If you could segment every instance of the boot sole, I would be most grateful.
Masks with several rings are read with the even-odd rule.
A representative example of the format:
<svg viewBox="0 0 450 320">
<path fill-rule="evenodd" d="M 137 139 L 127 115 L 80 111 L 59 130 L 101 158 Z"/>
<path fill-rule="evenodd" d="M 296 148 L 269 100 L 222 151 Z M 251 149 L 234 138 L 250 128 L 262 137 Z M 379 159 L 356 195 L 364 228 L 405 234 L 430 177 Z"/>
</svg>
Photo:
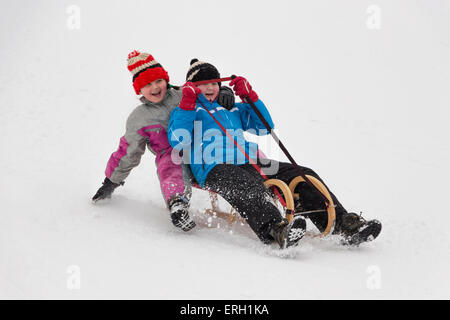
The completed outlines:
<svg viewBox="0 0 450 320">
<path fill-rule="evenodd" d="M 300 239 L 301 240 L 302 239 L 306 232 L 306 221 L 301 217 L 295 217 L 293 221 L 288 226 L 286 231 L 286 235 L 282 246 L 281 248 L 283 249 L 294 246 L 297 246 Z"/>
<path fill-rule="evenodd" d="M 353 245 L 357 246 L 362 243 L 367 242 L 373 241 L 376 237 L 377 238 L 381 231 L 382 227 L 381 223 L 377 220 L 372 220 L 368 225 L 368 226 L 358 233 L 352 236 L 347 242 L 348 245 Z"/>
</svg>

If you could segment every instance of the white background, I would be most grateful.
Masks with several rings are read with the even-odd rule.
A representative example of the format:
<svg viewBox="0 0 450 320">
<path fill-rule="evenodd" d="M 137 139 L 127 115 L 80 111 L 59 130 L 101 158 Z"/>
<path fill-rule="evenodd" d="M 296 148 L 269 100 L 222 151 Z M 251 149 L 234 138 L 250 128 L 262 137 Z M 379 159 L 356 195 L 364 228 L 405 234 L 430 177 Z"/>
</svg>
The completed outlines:
<svg viewBox="0 0 450 320">
<path fill-rule="evenodd" d="M 450 81 L 450 2 L 442 0 L 402 1 L 286 1 L 8 1 L 0 1 L 0 298 L 25 298 L 280 299 L 351 298 L 364 299 L 449 298 L 450 226 L 448 203 L 450 163 L 449 125 Z M 214 64 L 224 77 L 235 73 L 246 77 L 271 111 L 279 136 L 299 163 L 316 170 L 349 211 L 363 212 L 363 217 L 381 219 L 384 229 L 377 240 L 354 249 L 339 246 L 334 240 L 303 239 L 299 247 L 283 252 L 260 243 L 248 228 L 236 225 L 228 229 L 223 221 L 209 221 L 201 211 L 207 204 L 207 196 L 196 190 L 191 210 L 199 226 L 187 234 L 173 228 L 161 195 L 152 153 L 146 152 L 141 163 L 109 201 L 94 205 L 89 201 L 102 182 L 108 157 L 115 151 L 124 132 L 126 118 L 138 103 L 126 65 L 127 54 L 135 49 L 150 53 L 168 70 L 173 84 L 183 84 L 190 60 L 195 57 Z M 267 153 L 281 160 L 286 160 L 274 146 Z"/>
</svg>

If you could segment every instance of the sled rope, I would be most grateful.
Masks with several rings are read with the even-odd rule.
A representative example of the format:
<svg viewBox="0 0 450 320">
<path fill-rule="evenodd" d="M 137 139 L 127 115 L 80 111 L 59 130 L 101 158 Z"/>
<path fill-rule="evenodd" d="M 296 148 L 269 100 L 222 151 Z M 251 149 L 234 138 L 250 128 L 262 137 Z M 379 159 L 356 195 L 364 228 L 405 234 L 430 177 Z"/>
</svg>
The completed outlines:
<svg viewBox="0 0 450 320">
<path fill-rule="evenodd" d="M 287 149 L 272 129 L 259 110 L 253 102 L 252 102 L 248 97 L 244 99 L 244 102 L 248 103 L 266 128 L 289 160 L 296 168 L 300 175 L 309 186 L 323 199 L 325 203 L 327 208 L 330 207 L 330 201 L 322 191 L 313 184 L 293 158 Z M 240 147 L 234 139 L 230 136 L 219 122 L 215 118 L 205 107 L 200 101 L 199 101 L 202 106 L 227 135 L 244 154 L 250 162 L 266 180 L 267 178 L 262 172 L 258 166 L 249 159 L 248 155 Z M 231 80 L 237 77 L 235 74 L 230 77 L 222 78 L 193 82 L 197 85 L 218 82 L 222 82 Z"/>
<path fill-rule="evenodd" d="M 198 81 L 194 82 L 194 83 L 196 86 L 204 84 L 219 82 L 223 82 L 232 80 L 236 76 L 232 76 L 230 77 L 222 78 L 206 80 Z"/>
<path fill-rule="evenodd" d="M 198 101 L 203 108 L 211 117 L 218 125 L 228 138 L 233 141 L 233 142 L 236 146 L 244 155 L 248 160 L 250 163 L 258 172 L 263 178 L 264 180 L 268 180 L 268 178 L 254 160 L 250 158 L 250 157 L 246 152 L 237 142 L 230 134 L 225 128 L 214 116 L 203 104 L 199 99 Z M 285 208 L 286 204 L 283 198 L 279 192 L 278 189 L 274 188 L 274 192 L 277 197 L 281 203 Z M 211 80 L 206 80 L 209 81 L 213 81 Z"/>
<path fill-rule="evenodd" d="M 312 187 L 321 197 L 324 201 L 327 207 L 330 207 L 330 202 L 326 196 L 313 184 L 300 167 L 293 158 L 284 145 L 272 129 L 264 117 L 254 103 L 252 102 L 250 98 L 246 97 L 245 100 L 252 108 L 262 122 L 266 128 L 270 133 L 279 146 L 290 161 L 295 167 L 300 175 L 308 185 Z"/>
</svg>

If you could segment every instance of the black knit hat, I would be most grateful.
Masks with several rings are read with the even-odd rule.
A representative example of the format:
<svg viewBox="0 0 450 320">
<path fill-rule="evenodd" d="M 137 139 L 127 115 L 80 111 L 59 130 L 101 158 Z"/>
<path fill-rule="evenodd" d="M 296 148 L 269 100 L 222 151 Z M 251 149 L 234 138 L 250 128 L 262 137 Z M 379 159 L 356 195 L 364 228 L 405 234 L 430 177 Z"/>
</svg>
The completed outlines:
<svg viewBox="0 0 450 320">
<path fill-rule="evenodd" d="M 190 66 L 186 76 L 186 81 L 196 82 L 197 81 L 216 79 L 220 78 L 220 74 L 216 68 L 211 64 L 204 62 L 200 61 L 197 59 L 191 59 Z"/>
</svg>

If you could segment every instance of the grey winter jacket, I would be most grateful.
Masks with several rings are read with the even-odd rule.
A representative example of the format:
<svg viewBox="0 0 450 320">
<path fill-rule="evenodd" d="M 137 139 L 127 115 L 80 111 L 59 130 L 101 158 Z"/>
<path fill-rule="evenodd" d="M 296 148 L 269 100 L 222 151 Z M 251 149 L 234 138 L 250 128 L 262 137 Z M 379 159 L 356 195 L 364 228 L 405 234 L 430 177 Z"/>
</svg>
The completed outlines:
<svg viewBox="0 0 450 320">
<path fill-rule="evenodd" d="M 183 94 L 180 89 L 171 88 L 167 89 L 167 94 L 160 103 L 153 103 L 142 97 L 141 100 L 142 104 L 135 108 L 127 119 L 125 135 L 121 138 L 118 150 L 112 154 L 108 162 L 105 174 L 113 183 L 119 183 L 125 180 L 130 173 L 130 171 L 140 163 L 141 157 L 144 154 L 146 147 L 156 155 L 157 172 L 160 180 L 161 190 L 166 201 L 177 194 L 182 195 L 186 190 L 181 165 L 174 164 L 171 159 L 171 153 L 172 149 L 168 141 L 167 134 L 169 121 L 171 112 L 179 103 Z"/>
</svg>

